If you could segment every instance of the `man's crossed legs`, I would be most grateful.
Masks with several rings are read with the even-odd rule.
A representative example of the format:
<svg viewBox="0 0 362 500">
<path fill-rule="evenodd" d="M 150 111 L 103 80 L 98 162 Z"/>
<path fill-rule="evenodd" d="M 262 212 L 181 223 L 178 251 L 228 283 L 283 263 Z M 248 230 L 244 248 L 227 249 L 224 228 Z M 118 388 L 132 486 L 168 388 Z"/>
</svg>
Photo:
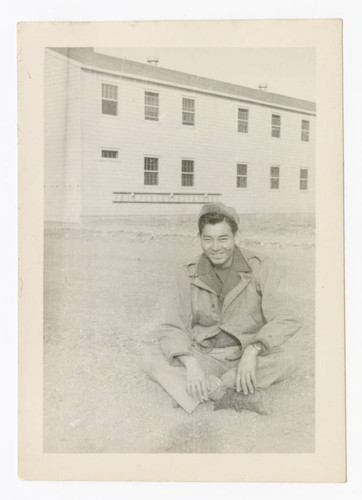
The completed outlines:
<svg viewBox="0 0 362 500">
<path fill-rule="evenodd" d="M 174 358 L 174 364 L 170 364 L 159 348 L 143 356 L 142 363 L 142 369 L 154 380 L 159 383 L 180 406 L 190 414 L 202 401 L 196 400 L 186 391 L 186 368 Z M 236 370 L 242 353 L 241 347 L 226 347 L 224 348 L 217 348 L 205 353 L 193 347 L 192 354 L 198 361 L 200 365 L 208 374 L 211 387 L 209 399 L 217 401 L 224 397 L 226 393 L 235 389 Z M 256 376 L 255 388 L 258 390 L 267 388 L 272 384 L 287 378 L 295 369 L 295 362 L 289 350 L 282 346 L 257 357 Z"/>
</svg>

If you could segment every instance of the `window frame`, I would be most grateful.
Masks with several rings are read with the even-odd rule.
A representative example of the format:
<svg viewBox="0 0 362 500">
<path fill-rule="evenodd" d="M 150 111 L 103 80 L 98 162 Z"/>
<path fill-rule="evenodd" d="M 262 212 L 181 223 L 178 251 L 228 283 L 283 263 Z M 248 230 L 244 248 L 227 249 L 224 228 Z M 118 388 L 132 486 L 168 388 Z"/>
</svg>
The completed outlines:
<svg viewBox="0 0 362 500">
<path fill-rule="evenodd" d="M 182 158 L 181 161 L 181 187 L 184 188 L 191 188 L 195 187 L 195 161 L 194 159 L 186 158 Z M 192 163 L 192 172 L 183 171 L 184 163 L 184 162 L 188 162 Z M 192 178 L 192 184 L 184 184 L 183 181 L 184 178 Z"/>
<path fill-rule="evenodd" d="M 236 188 L 239 189 L 247 189 L 248 187 L 248 163 L 244 162 L 238 162 L 236 165 Z M 239 166 L 242 167 L 246 167 L 246 173 L 242 173 L 242 169 L 241 168 L 241 173 L 239 173 Z M 245 178 L 245 186 L 241 185 L 239 185 L 239 180 L 244 180 Z"/>
<path fill-rule="evenodd" d="M 119 154 L 120 150 L 117 148 L 105 147 L 101 147 L 100 150 L 100 159 L 103 161 L 108 161 L 119 162 L 120 160 Z M 103 152 L 112 152 L 117 153 L 117 156 L 115 157 L 111 157 L 103 156 Z"/>
<path fill-rule="evenodd" d="M 148 121 L 159 122 L 160 112 L 160 93 L 153 90 L 144 90 L 144 120 Z M 147 97 L 148 97 L 152 96 L 157 96 L 157 104 L 153 104 L 147 103 Z M 146 112 L 151 110 L 153 111 L 155 110 L 157 111 L 156 115 L 150 114 L 149 116 Z"/>
<path fill-rule="evenodd" d="M 280 114 L 276 114 L 272 113 L 271 118 L 271 137 L 274 138 L 281 138 L 281 122 L 282 117 Z M 279 119 L 279 123 L 277 124 L 273 123 L 273 118 L 275 118 L 278 117 Z M 278 132 L 278 135 L 275 135 L 274 132 Z"/>
<path fill-rule="evenodd" d="M 309 169 L 307 168 L 300 168 L 299 179 L 299 191 L 308 191 L 309 189 Z M 302 175 L 305 171 L 306 175 L 304 178 Z M 306 187 L 301 187 L 304 186 Z"/>
<path fill-rule="evenodd" d="M 159 157 L 155 156 L 144 156 L 144 160 L 143 165 L 144 163 L 143 170 L 143 185 L 146 186 L 159 186 L 159 171 L 160 173 L 159 166 Z M 157 169 L 149 169 L 151 168 L 146 169 L 146 164 L 147 160 L 155 160 L 156 162 Z M 148 183 L 146 183 L 146 180 L 147 174 L 156 174 L 156 182 Z M 152 178 L 152 175 L 150 175 L 150 178 Z"/>
<path fill-rule="evenodd" d="M 270 165 L 270 190 L 280 190 L 280 165 Z M 273 173 L 273 169 L 278 169 L 278 171 L 277 175 L 272 175 Z M 276 180 L 276 184 L 277 185 L 273 186 L 273 182 L 275 183 Z"/>
<path fill-rule="evenodd" d="M 238 134 L 239 133 L 248 134 L 249 132 L 249 114 L 250 110 L 247 108 L 242 108 L 238 107 L 237 127 Z M 247 118 L 240 118 L 240 112 L 246 112 L 247 114 Z M 241 130 L 243 124 L 244 126 L 246 123 L 246 130 Z"/>
<path fill-rule="evenodd" d="M 182 125 L 189 126 L 195 126 L 196 120 L 196 102 L 195 98 L 186 96 L 182 96 Z M 192 101 L 193 103 L 193 110 L 186 110 L 184 106 L 184 102 L 185 100 Z M 184 115 L 191 115 L 193 119 L 192 123 L 190 122 L 185 121 Z"/>
<path fill-rule="evenodd" d="M 310 121 L 301 119 L 301 141 L 305 142 L 309 142 L 310 140 Z M 303 124 L 307 124 L 307 128 L 303 128 Z"/>
<path fill-rule="evenodd" d="M 118 117 L 119 115 L 119 85 L 113 83 L 101 81 L 101 112 L 102 116 L 114 117 Z M 103 104 L 106 102 L 116 103 L 116 113 L 108 113 L 104 112 L 104 109 Z M 116 98 L 108 97 L 109 96 L 104 96 L 104 91 L 105 87 L 114 87 L 116 90 Z"/>
</svg>

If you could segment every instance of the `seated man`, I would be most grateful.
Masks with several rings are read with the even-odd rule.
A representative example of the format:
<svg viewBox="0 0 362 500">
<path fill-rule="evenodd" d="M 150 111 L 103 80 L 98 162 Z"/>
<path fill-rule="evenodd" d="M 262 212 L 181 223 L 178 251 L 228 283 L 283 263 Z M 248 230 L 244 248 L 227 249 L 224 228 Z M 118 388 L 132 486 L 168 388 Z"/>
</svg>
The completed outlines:
<svg viewBox="0 0 362 500">
<path fill-rule="evenodd" d="M 301 328 L 298 319 L 287 308 L 288 297 L 283 297 L 279 271 L 271 259 L 237 247 L 238 216 L 235 210 L 220 203 L 210 203 L 203 206 L 198 221 L 202 255 L 187 265 L 173 287 L 163 323 L 158 327 L 159 351 L 147 354 L 143 360 L 143 370 L 162 386 L 180 406 L 190 413 L 201 403 L 208 400 L 215 400 L 214 409 L 234 408 L 238 411 L 246 409 L 263 414 L 267 413 L 263 403 L 262 390 L 274 383 L 287 377 L 294 367 L 284 343 Z"/>
</svg>

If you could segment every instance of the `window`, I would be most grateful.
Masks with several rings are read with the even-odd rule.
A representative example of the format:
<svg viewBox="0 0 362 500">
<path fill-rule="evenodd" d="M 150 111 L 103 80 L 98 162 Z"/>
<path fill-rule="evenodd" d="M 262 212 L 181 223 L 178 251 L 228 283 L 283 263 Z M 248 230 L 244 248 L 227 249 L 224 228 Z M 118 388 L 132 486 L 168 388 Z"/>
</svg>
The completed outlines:
<svg viewBox="0 0 362 500">
<path fill-rule="evenodd" d="M 181 185 L 185 187 L 190 187 L 194 186 L 194 161 L 192 160 L 182 160 Z"/>
<path fill-rule="evenodd" d="M 148 157 L 144 158 L 144 185 L 158 185 L 158 158 L 153 158 Z"/>
<path fill-rule="evenodd" d="M 279 189 L 280 185 L 280 167 L 274 166 L 273 165 L 270 169 L 270 188 L 273 189 Z"/>
<path fill-rule="evenodd" d="M 308 190 L 308 169 L 300 169 L 300 190 Z"/>
<path fill-rule="evenodd" d="M 103 158 L 110 159 L 118 159 L 118 150 L 106 150 L 102 149 L 101 153 L 101 157 Z"/>
<path fill-rule="evenodd" d="M 278 137 L 278 139 L 281 135 L 281 117 L 282 116 L 273 114 L 272 117 L 272 124 L 271 133 L 272 137 Z"/>
<path fill-rule="evenodd" d="M 301 140 L 307 142 L 309 142 L 309 130 L 310 122 L 306 120 L 302 120 L 301 123 Z"/>
<path fill-rule="evenodd" d="M 193 99 L 187 98 L 183 98 L 182 101 L 182 124 L 187 125 L 191 125 L 192 127 L 195 123 L 195 100 Z"/>
<path fill-rule="evenodd" d="M 145 119 L 148 120 L 158 121 L 159 119 L 159 95 L 158 93 L 150 92 L 145 92 Z"/>
<path fill-rule="evenodd" d="M 238 132 L 244 133 L 248 133 L 249 110 L 239 108 L 238 111 Z"/>
<path fill-rule="evenodd" d="M 114 85 L 106 84 L 102 84 L 102 114 L 112 115 L 117 116 L 118 112 L 118 87 Z"/>
<path fill-rule="evenodd" d="M 246 188 L 247 186 L 247 164 L 237 164 L 237 174 L 236 178 L 237 184 L 237 188 Z"/>
</svg>

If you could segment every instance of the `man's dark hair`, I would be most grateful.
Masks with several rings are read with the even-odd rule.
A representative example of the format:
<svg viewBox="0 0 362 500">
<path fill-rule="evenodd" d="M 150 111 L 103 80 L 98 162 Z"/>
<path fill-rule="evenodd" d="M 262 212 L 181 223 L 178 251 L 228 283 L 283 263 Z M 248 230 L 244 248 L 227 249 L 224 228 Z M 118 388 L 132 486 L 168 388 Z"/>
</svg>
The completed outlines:
<svg viewBox="0 0 362 500">
<path fill-rule="evenodd" d="M 233 234 L 235 235 L 238 230 L 238 227 L 235 221 L 227 216 L 216 212 L 210 212 L 203 214 L 200 218 L 198 222 L 199 234 L 201 235 L 205 225 L 210 224 L 214 225 L 224 221 L 229 224 L 230 227 Z"/>
</svg>

